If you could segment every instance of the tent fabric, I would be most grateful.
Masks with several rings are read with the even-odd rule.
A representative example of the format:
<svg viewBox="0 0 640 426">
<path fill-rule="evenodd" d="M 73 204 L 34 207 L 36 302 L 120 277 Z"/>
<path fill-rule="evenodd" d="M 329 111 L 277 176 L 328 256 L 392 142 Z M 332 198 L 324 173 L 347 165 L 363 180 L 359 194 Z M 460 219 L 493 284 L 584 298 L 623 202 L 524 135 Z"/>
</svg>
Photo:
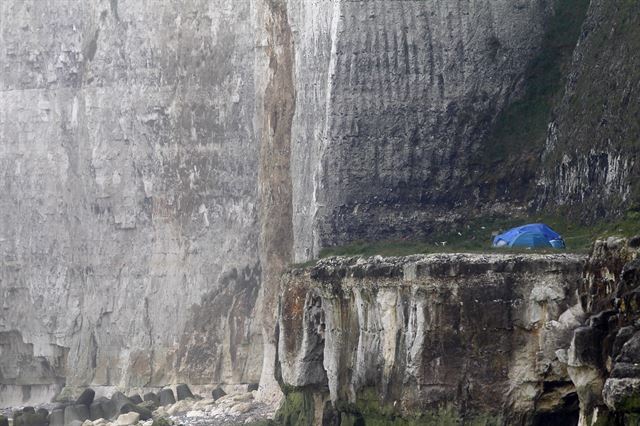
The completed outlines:
<svg viewBox="0 0 640 426">
<path fill-rule="evenodd" d="M 564 248 L 565 244 L 561 236 L 545 224 L 537 223 L 539 224 L 530 224 L 514 228 L 499 235 L 494 238 L 493 243 L 493 247 L 510 247 L 533 248 Z"/>
</svg>

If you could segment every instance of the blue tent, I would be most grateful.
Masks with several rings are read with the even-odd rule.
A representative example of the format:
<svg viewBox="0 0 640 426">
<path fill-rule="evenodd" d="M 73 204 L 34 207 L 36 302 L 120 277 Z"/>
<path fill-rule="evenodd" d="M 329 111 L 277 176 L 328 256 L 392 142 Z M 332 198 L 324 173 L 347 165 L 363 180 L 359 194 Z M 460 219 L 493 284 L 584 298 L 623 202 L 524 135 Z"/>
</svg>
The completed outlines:
<svg viewBox="0 0 640 426">
<path fill-rule="evenodd" d="M 493 243 L 493 247 L 512 247 L 535 248 L 556 248 L 560 249 L 565 248 L 565 244 L 561 236 L 545 224 L 530 224 L 514 228 L 499 235 L 494 238 Z"/>
</svg>

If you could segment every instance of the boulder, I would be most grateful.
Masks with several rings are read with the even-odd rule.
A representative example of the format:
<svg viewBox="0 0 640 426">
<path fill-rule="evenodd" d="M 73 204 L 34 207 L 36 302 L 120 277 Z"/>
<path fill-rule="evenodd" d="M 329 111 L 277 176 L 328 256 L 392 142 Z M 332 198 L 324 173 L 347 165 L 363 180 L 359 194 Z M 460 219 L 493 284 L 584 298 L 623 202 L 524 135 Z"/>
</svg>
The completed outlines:
<svg viewBox="0 0 640 426">
<path fill-rule="evenodd" d="M 133 394 L 128 397 L 130 401 L 134 403 L 135 404 L 139 404 L 143 402 L 143 400 L 139 394 Z"/>
<path fill-rule="evenodd" d="M 30 406 L 27 406 L 22 409 L 23 414 L 24 413 L 30 413 L 35 414 L 36 412 L 34 407 Z"/>
<path fill-rule="evenodd" d="M 160 407 L 153 412 L 154 418 L 164 417 L 168 416 L 167 409 L 171 406 L 168 406 L 164 407 Z"/>
<path fill-rule="evenodd" d="M 115 405 L 117 413 L 121 413 L 121 408 L 126 404 L 133 404 L 133 402 L 121 392 L 116 392 L 112 395 L 111 400 Z"/>
<path fill-rule="evenodd" d="M 115 423 L 116 426 L 131 426 L 137 423 L 138 423 L 140 416 L 138 413 L 134 412 L 128 412 L 130 413 L 121 414 L 117 419 Z"/>
<path fill-rule="evenodd" d="M 90 417 L 89 409 L 86 405 L 76 404 L 74 405 L 70 405 L 65 408 L 64 415 L 64 421 L 65 425 L 70 425 L 72 421 L 78 420 L 81 424 Z"/>
<path fill-rule="evenodd" d="M 57 408 L 53 409 L 49 416 L 49 426 L 64 426 L 64 408 Z"/>
<path fill-rule="evenodd" d="M 161 404 L 160 403 L 160 400 L 157 394 L 153 393 L 154 392 L 151 392 L 144 394 L 143 399 L 145 401 L 152 401 L 157 405 Z"/>
<path fill-rule="evenodd" d="M 43 416 L 44 418 L 48 418 L 49 414 L 49 412 L 47 409 L 43 408 L 39 408 L 36 410 L 36 414 Z"/>
<path fill-rule="evenodd" d="M 88 417 L 92 420 L 96 420 L 100 418 L 105 418 L 107 417 L 104 412 L 101 401 L 94 401 L 90 406 L 90 417 Z"/>
<path fill-rule="evenodd" d="M 95 400 L 94 403 L 98 402 L 104 418 L 108 420 L 114 418 L 120 414 L 118 410 L 114 401 L 106 397 L 102 397 Z"/>
<path fill-rule="evenodd" d="M 250 411 L 254 406 L 254 404 L 250 402 L 243 402 L 236 405 L 231 408 L 231 412 L 239 414 L 244 414 Z"/>
<path fill-rule="evenodd" d="M 602 393 L 606 404 L 611 410 L 625 413 L 632 412 L 640 412 L 640 379 L 630 378 L 609 378 L 606 382 Z"/>
<path fill-rule="evenodd" d="M 160 400 L 160 405 L 163 406 L 174 404 L 176 402 L 173 391 L 169 388 L 163 388 L 158 394 L 158 396 Z"/>
<path fill-rule="evenodd" d="M 227 395 L 225 391 L 219 386 L 212 390 L 211 394 L 214 401 L 226 395 Z"/>
<path fill-rule="evenodd" d="M 191 400 L 182 400 L 172 405 L 167 409 L 167 413 L 170 415 L 175 415 L 179 413 L 188 412 L 186 411 L 191 411 L 193 406 L 195 402 Z"/>
<path fill-rule="evenodd" d="M 640 332 L 637 332 L 623 344 L 619 355 L 616 360 L 618 362 L 636 363 L 636 364 L 640 363 Z"/>
<path fill-rule="evenodd" d="M 129 403 L 121 407 L 120 413 L 125 414 L 130 412 L 134 412 L 139 414 L 141 420 L 147 420 L 152 418 L 152 411 L 146 408 L 133 404 Z"/>
<path fill-rule="evenodd" d="M 82 426 L 94 426 L 94 423 L 90 420 L 85 420 L 85 422 L 83 422 Z"/>
<path fill-rule="evenodd" d="M 162 417 L 160 418 L 154 419 L 152 426 L 171 426 L 171 422 L 170 422 L 166 419 Z"/>
<path fill-rule="evenodd" d="M 237 394 L 232 396 L 231 398 L 233 401 L 240 402 L 250 401 L 250 400 L 254 399 L 252 392 L 245 392 L 247 393 Z"/>
<path fill-rule="evenodd" d="M 84 405 L 88 407 L 90 407 L 90 406 L 94 400 L 95 395 L 95 391 L 90 388 L 86 388 L 81 394 L 76 401 L 76 405 Z"/>
<path fill-rule="evenodd" d="M 201 399 L 196 402 L 193 406 L 193 410 L 205 410 L 210 407 L 210 406 L 215 404 L 215 401 L 212 399 Z"/>
<path fill-rule="evenodd" d="M 194 397 L 187 384 L 180 384 L 176 386 L 176 391 L 177 399 L 178 401 Z"/>
<path fill-rule="evenodd" d="M 48 418 L 39 414 L 33 413 L 31 411 L 27 411 L 22 413 L 17 419 L 14 419 L 14 426 L 48 426 Z"/>
<path fill-rule="evenodd" d="M 152 401 L 145 401 L 136 405 L 139 407 L 144 408 L 149 410 L 152 411 L 156 410 L 158 408 L 158 404 Z"/>
</svg>

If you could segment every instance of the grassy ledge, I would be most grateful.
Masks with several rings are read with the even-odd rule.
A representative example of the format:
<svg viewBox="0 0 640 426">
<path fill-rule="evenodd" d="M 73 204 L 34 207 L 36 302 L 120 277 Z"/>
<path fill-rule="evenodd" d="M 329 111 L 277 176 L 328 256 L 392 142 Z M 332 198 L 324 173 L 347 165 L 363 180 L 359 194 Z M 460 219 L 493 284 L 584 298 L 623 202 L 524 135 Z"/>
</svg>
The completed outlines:
<svg viewBox="0 0 640 426">
<path fill-rule="evenodd" d="M 536 216 L 523 218 L 491 217 L 478 218 L 470 222 L 453 227 L 445 232 L 434 234 L 427 240 L 409 240 L 359 241 L 343 246 L 326 248 L 321 251 L 319 258 L 338 256 L 404 256 L 418 254 L 468 252 L 473 253 L 485 253 L 489 252 L 504 253 L 557 253 L 557 250 L 497 249 L 492 247 L 493 236 L 510 228 L 528 223 L 542 222 L 547 224 L 562 235 L 567 245 L 566 253 L 589 253 L 595 240 L 612 236 L 629 237 L 640 235 L 640 211 L 628 211 L 624 218 L 613 222 L 602 222 L 588 225 L 579 223 L 562 216 Z M 308 262 L 292 265 L 298 268 L 312 267 L 318 260 L 314 259 Z"/>
</svg>

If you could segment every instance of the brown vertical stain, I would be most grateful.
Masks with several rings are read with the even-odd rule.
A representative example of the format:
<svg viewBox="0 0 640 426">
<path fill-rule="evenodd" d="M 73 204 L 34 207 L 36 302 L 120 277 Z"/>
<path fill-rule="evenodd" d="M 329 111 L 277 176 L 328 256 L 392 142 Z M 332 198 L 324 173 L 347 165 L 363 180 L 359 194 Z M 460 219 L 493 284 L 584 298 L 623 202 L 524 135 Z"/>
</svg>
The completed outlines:
<svg viewBox="0 0 640 426">
<path fill-rule="evenodd" d="M 261 132 L 260 171 L 261 230 L 260 255 L 262 266 L 264 341 L 275 343 L 276 310 L 280 276 L 293 257 L 292 186 L 290 166 L 291 154 L 291 131 L 295 108 L 294 69 L 294 57 L 292 31 L 289 25 L 285 0 L 266 0 L 266 29 L 267 37 L 266 50 L 269 76 L 265 91 L 263 120 Z"/>
</svg>

